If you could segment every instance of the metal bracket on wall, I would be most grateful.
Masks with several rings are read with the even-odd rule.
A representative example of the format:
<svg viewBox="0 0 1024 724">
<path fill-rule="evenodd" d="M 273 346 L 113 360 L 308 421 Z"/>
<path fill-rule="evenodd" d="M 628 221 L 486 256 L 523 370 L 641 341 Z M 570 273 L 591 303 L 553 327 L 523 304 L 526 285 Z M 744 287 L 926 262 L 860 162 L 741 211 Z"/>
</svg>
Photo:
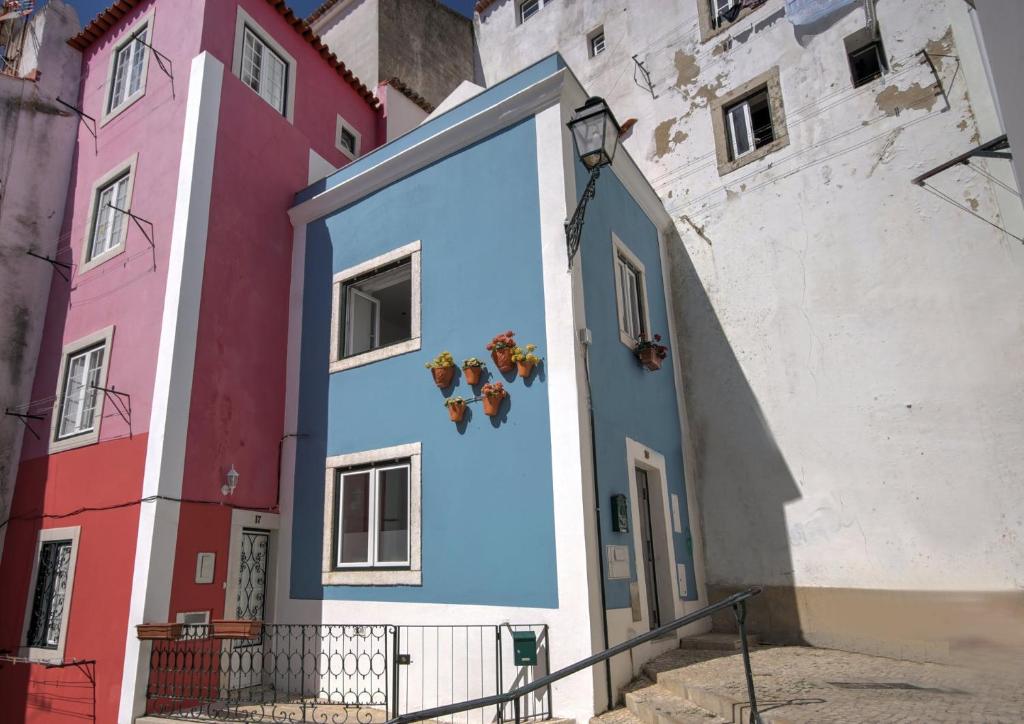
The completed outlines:
<svg viewBox="0 0 1024 724">
<path fill-rule="evenodd" d="M 111 396 L 109 398 L 115 410 L 126 424 L 129 426 L 129 439 L 132 439 L 132 419 L 131 398 L 129 394 L 117 390 L 112 386 L 108 388 L 95 385 L 91 385 L 92 389 L 104 392 Z"/>
<path fill-rule="evenodd" d="M 925 49 L 923 49 L 917 54 L 924 57 L 922 61 L 928 64 L 934 76 L 939 89 L 939 93 L 942 97 L 945 103 L 946 107 L 943 112 L 949 111 L 951 108 L 948 92 L 952 87 L 959 72 L 961 63 L 959 56 L 939 53 L 930 53 Z M 949 84 L 949 88 L 944 84 L 937 68 L 933 60 L 934 57 L 953 58 L 957 61 L 957 65 Z"/>
<path fill-rule="evenodd" d="M 172 99 L 175 98 L 173 68 L 173 61 L 145 40 L 137 37 L 147 29 L 142 28 L 132 35 L 130 40 L 138 43 L 144 46 L 153 52 L 155 58 L 158 66 L 163 73 L 170 79 L 171 85 Z"/>
<path fill-rule="evenodd" d="M 38 254 L 30 250 L 26 250 L 26 254 L 32 257 L 48 262 L 52 266 L 54 271 L 67 282 L 71 281 L 68 275 L 72 268 L 70 264 L 56 260 L 48 256 Z"/>
<path fill-rule="evenodd" d="M 27 412 L 16 412 L 6 408 L 4 415 L 17 418 L 25 427 L 37 440 L 41 439 L 39 435 L 32 427 L 30 421 L 40 421 L 45 419 L 45 416 L 40 415 L 30 414 Z"/>
<path fill-rule="evenodd" d="M 596 181 L 600 174 L 600 168 L 595 166 L 591 171 L 589 180 L 578 204 L 570 220 L 565 223 L 565 231 L 567 244 L 568 266 L 571 271 L 573 261 L 579 249 L 586 207 L 589 201 L 594 197 Z"/>
<path fill-rule="evenodd" d="M 155 243 L 153 238 L 155 235 L 155 228 L 152 222 L 136 215 L 130 210 L 124 210 L 108 202 L 107 206 L 120 213 L 127 215 L 135 224 L 146 239 L 150 246 L 152 254 L 153 270 L 156 271 Z M 143 225 L 148 226 L 148 231 Z"/>
<path fill-rule="evenodd" d="M 58 96 L 55 100 L 75 113 L 79 116 L 81 122 L 86 128 L 93 138 L 94 142 L 94 153 L 98 153 L 98 136 L 97 123 L 95 118 L 85 113 L 78 107 L 64 101 Z M 92 125 L 90 126 L 86 121 L 88 120 Z"/>
<path fill-rule="evenodd" d="M 636 85 L 648 91 L 651 95 L 653 99 L 657 99 L 650 76 L 649 72 L 644 65 L 642 61 L 639 60 L 637 54 L 631 57 L 635 64 L 633 80 Z M 638 78 L 638 73 L 641 77 Z"/>
</svg>

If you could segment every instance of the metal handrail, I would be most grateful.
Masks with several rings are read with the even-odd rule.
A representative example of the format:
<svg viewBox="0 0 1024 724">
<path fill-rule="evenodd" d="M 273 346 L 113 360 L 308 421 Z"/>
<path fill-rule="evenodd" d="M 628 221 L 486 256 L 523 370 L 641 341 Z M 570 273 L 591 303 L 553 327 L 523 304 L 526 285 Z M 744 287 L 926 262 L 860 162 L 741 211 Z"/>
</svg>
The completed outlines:
<svg viewBox="0 0 1024 724">
<path fill-rule="evenodd" d="M 385 724 L 408 724 L 491 706 L 513 702 L 516 724 L 520 722 L 520 698 L 530 693 L 642 644 L 727 608 L 733 609 L 738 625 L 750 706 L 750 724 L 762 724 L 758 713 L 749 658 L 745 621 L 746 601 L 762 592 L 761 586 L 754 586 L 648 632 L 569 665 L 561 669 L 508 692 L 405 714 L 388 720 Z"/>
</svg>

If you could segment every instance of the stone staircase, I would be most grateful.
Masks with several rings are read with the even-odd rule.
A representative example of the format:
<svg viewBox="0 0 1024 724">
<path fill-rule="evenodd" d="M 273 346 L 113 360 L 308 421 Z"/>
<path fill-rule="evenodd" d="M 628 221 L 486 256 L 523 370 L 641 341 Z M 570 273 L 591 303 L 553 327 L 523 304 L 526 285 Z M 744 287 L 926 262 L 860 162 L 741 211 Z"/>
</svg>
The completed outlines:
<svg viewBox="0 0 1024 724">
<path fill-rule="evenodd" d="M 661 656 L 642 667 L 642 675 L 627 686 L 624 693 L 625 706 L 612 710 L 592 719 L 590 724 L 725 724 L 742 721 L 742 715 L 749 713 L 744 700 L 734 700 L 707 689 L 690 685 L 677 674 L 679 669 L 691 664 L 720 657 L 738 654 L 741 650 L 739 637 L 735 634 L 723 633 L 710 633 L 682 639 L 679 648 Z M 750 646 L 753 650 L 758 642 L 756 635 L 747 635 Z"/>
</svg>

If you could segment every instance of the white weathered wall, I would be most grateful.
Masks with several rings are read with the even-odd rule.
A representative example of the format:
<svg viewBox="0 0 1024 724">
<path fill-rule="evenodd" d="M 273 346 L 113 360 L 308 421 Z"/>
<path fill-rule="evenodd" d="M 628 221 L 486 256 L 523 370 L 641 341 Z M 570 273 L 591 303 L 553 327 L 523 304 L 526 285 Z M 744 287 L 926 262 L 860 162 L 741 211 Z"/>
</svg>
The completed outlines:
<svg viewBox="0 0 1024 724">
<path fill-rule="evenodd" d="M 48 257 L 55 253 L 63 219 L 78 118 L 54 100 L 58 96 L 72 102 L 77 98 L 82 55 L 64 42 L 80 29 L 75 10 L 60 0 L 51 0 L 34 18 L 19 72 L 23 75 L 38 69 L 38 81 L 0 75 L 0 412 L 10 409 L 22 410 L 29 400 L 53 270 L 50 265 L 25 254 L 29 250 Z M 24 429 L 16 417 L 0 416 L 0 522 L 8 516 Z M 37 421 L 34 428 L 41 434 L 48 434 Z M 3 546 L 4 526 L 0 530 L 0 554 Z M 54 283 L 66 283 L 58 277 Z"/>
<path fill-rule="evenodd" d="M 370 88 L 374 88 L 381 79 L 379 75 L 380 42 L 379 21 L 379 0 L 343 0 L 313 23 L 312 28 L 322 40 L 355 75 L 359 80 Z"/>
<path fill-rule="evenodd" d="M 427 116 L 426 112 L 401 92 L 389 85 L 378 86 L 378 95 L 383 94 L 382 101 L 385 109 L 386 133 L 386 141 L 389 142 L 418 126 Z"/>
<path fill-rule="evenodd" d="M 709 587 L 759 583 L 788 587 L 933 591 L 1018 590 L 1024 577 L 1024 496 L 1019 495 L 1024 446 L 1024 248 L 1017 240 L 909 182 L 917 175 L 974 146 L 995 127 L 981 62 L 963 0 L 881 0 L 877 10 L 892 72 L 858 90 L 851 86 L 843 39 L 865 23 L 859 3 L 809 36 L 797 38 L 779 0 L 771 0 L 719 37 L 700 43 L 695 0 L 552 2 L 533 18 L 516 26 L 513 2 L 497 2 L 475 20 L 485 80 L 490 85 L 557 49 L 590 92 L 607 98 L 620 121 L 639 119 L 623 146 L 639 161 L 677 223 L 680 240 L 673 253 L 675 306 L 678 311 L 704 530 Z M 776 65 L 780 71 L 790 145 L 721 178 L 717 169 L 709 102 Z M 933 185 L 978 214 L 1024 237 L 1020 200 L 967 167 L 956 167 L 933 179 Z M 953 107 L 946 112 L 930 71 L 914 54 L 923 48 L 963 59 L 936 58 Z M 603 23 L 608 51 L 589 59 L 585 36 Z M 634 53 L 651 74 L 655 96 L 635 82 Z M 982 165 L 1003 180 L 1012 179 L 991 160 Z"/>
</svg>

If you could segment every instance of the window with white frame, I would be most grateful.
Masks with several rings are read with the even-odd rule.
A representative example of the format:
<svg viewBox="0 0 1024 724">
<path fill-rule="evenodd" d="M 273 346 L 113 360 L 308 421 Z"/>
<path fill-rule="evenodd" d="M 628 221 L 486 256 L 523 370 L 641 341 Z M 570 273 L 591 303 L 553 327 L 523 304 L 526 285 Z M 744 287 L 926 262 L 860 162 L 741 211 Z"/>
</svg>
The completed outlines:
<svg viewBox="0 0 1024 724">
<path fill-rule="evenodd" d="M 327 461 L 324 520 L 323 584 L 382 585 L 417 585 L 421 584 L 420 507 L 421 446 L 418 442 L 377 450 L 329 457 Z"/>
<path fill-rule="evenodd" d="M 40 530 L 39 534 L 25 617 L 23 638 L 25 653 L 35 658 L 59 660 L 63 657 L 70 607 L 79 536 L 79 527 Z"/>
<path fill-rule="evenodd" d="M 420 296 L 419 292 L 420 262 L 420 245 L 417 241 L 335 274 L 333 295 L 331 371 L 334 372 L 420 349 Z"/>
<path fill-rule="evenodd" d="M 590 57 L 595 57 L 605 51 L 606 47 L 605 35 L 602 27 L 590 35 L 588 45 Z"/>
<path fill-rule="evenodd" d="M 776 137 L 771 114 L 768 89 L 762 88 L 742 100 L 724 109 L 728 135 L 730 160 L 736 160 L 757 149 L 767 145 L 774 141 Z"/>
<path fill-rule="evenodd" d="M 712 19 L 712 24 L 715 28 L 719 27 L 726 22 L 730 22 L 736 19 L 736 10 L 740 5 L 740 0 L 707 0 L 710 4 Z"/>
<path fill-rule="evenodd" d="M 285 114 L 288 72 L 288 63 L 250 28 L 246 26 L 243 31 L 241 69 L 240 78 L 244 82 L 280 113 Z"/>
<path fill-rule="evenodd" d="M 522 0 L 518 6 L 518 18 L 520 23 L 524 22 L 532 17 L 553 0 Z"/>
<path fill-rule="evenodd" d="M 144 93 L 148 56 L 149 28 L 147 24 L 132 30 L 127 39 L 113 51 L 109 93 L 106 111 L 110 115 Z"/>
<path fill-rule="evenodd" d="M 61 363 L 58 388 L 54 406 L 50 451 L 54 452 L 98 441 L 104 398 L 103 390 L 105 386 L 113 331 L 111 327 L 65 346 Z"/>
<path fill-rule="evenodd" d="M 96 195 L 93 213 L 92 231 L 86 257 L 86 262 L 94 260 L 110 252 L 120 245 L 125 225 L 131 177 L 131 172 L 126 170 L 123 174 L 99 188 Z"/>
<path fill-rule="evenodd" d="M 339 115 L 337 118 L 336 131 L 336 147 L 349 158 L 354 159 L 359 155 L 361 138 L 360 134 Z"/>
<path fill-rule="evenodd" d="M 624 344 L 632 349 L 639 340 L 648 336 L 648 326 L 646 284 L 644 265 L 618 237 L 613 234 L 613 244 L 616 302 L 620 335 L 620 339 Z"/>
</svg>

